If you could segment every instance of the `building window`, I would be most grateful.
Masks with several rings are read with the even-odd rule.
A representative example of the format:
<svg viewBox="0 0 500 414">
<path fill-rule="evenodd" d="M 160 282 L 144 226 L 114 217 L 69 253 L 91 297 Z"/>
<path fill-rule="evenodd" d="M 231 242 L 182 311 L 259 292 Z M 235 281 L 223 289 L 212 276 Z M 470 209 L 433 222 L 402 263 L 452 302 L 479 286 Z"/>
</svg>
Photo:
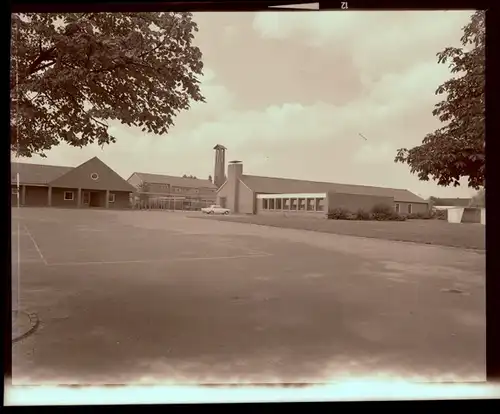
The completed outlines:
<svg viewBox="0 0 500 414">
<path fill-rule="evenodd" d="M 291 205 L 290 210 L 295 211 L 297 210 L 297 199 L 291 199 L 290 201 Z"/>
<path fill-rule="evenodd" d="M 115 195 L 114 193 L 110 193 L 109 196 L 109 203 L 114 203 L 115 201 Z"/>
<path fill-rule="evenodd" d="M 315 199 L 316 207 L 316 211 L 324 211 L 324 198 L 317 198 Z"/>
<path fill-rule="evenodd" d="M 269 199 L 269 208 L 270 210 L 274 210 L 275 208 L 275 199 Z"/>
<path fill-rule="evenodd" d="M 64 194 L 64 200 L 67 201 L 73 201 L 74 199 L 74 192 L 72 191 L 65 191 Z"/>
<path fill-rule="evenodd" d="M 263 210 L 267 210 L 268 208 L 268 199 L 262 199 L 262 206 Z"/>
<path fill-rule="evenodd" d="M 91 173 L 91 176 L 90 174 L 91 179 L 95 181 L 99 179 L 99 175 L 98 174 L 94 172 L 95 173 Z"/>
<path fill-rule="evenodd" d="M 19 191 L 18 193 L 18 188 L 16 187 L 12 187 L 12 195 L 18 195 Z"/>
<path fill-rule="evenodd" d="M 300 198 L 299 201 L 299 209 L 300 211 L 304 211 L 305 209 L 305 200 L 304 198 Z"/>
<path fill-rule="evenodd" d="M 309 199 L 309 197 L 306 201 L 306 205 L 307 211 L 314 211 L 314 199 Z"/>
<path fill-rule="evenodd" d="M 400 213 L 400 205 L 401 204 L 397 203 L 395 205 L 395 211 L 396 213 Z"/>
<path fill-rule="evenodd" d="M 408 214 L 412 214 L 412 204 L 408 204 L 407 209 Z"/>
<path fill-rule="evenodd" d="M 275 200 L 276 206 L 275 204 L 275 209 L 277 210 L 281 210 L 282 208 L 282 199 L 279 199 L 279 198 Z"/>
<path fill-rule="evenodd" d="M 290 199 L 286 198 L 284 198 L 282 203 L 283 205 L 283 210 L 289 210 L 290 208 Z"/>
</svg>

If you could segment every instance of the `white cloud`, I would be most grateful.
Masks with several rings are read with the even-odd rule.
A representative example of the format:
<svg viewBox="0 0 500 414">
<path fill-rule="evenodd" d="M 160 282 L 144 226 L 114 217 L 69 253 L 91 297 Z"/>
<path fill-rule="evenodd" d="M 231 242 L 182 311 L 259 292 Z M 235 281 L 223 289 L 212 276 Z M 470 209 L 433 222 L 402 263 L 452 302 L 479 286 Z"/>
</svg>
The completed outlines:
<svg viewBox="0 0 500 414">
<path fill-rule="evenodd" d="M 406 188 L 426 195 L 469 195 L 468 188 L 438 188 L 434 182 L 422 182 L 409 172 L 408 166 L 392 162 L 398 148 L 419 145 L 423 137 L 441 125 L 432 115 L 433 104 L 442 98 L 434 95 L 436 87 L 450 77 L 448 67 L 437 64 L 435 54 L 444 47 L 457 43 L 471 12 L 409 12 L 401 13 L 353 12 L 291 13 L 267 12 L 255 14 L 253 28 L 244 33 L 245 24 L 238 26 L 238 39 L 245 39 L 244 49 L 256 50 L 270 39 L 278 39 L 284 56 L 293 55 L 299 41 L 310 45 L 310 56 L 316 56 L 323 64 L 310 69 L 327 92 L 321 99 L 304 98 L 308 83 L 298 84 L 300 77 L 287 77 L 277 69 L 278 79 L 266 79 L 268 89 L 273 82 L 284 81 L 279 100 L 269 99 L 273 103 L 254 105 L 252 110 L 241 110 L 244 89 L 236 89 L 237 78 L 231 89 L 227 87 L 228 74 L 238 73 L 242 83 L 247 83 L 254 93 L 265 96 L 268 92 L 256 71 L 256 66 L 277 67 L 279 57 L 272 53 L 262 55 L 249 53 L 234 54 L 243 47 L 235 42 L 220 41 L 222 31 L 228 38 L 235 34 L 230 25 L 205 22 L 203 28 L 207 36 L 217 28 L 217 33 L 205 39 L 203 52 L 209 65 L 205 66 L 201 87 L 207 102 L 193 104 L 191 110 L 180 114 L 169 134 L 161 137 L 144 134 L 139 130 L 113 124 L 118 142 L 101 150 L 95 145 L 79 150 L 62 145 L 49 152 L 49 159 L 42 162 L 75 165 L 96 155 L 125 177 L 135 170 L 173 174 L 191 173 L 200 177 L 207 176 L 213 171 L 212 148 L 217 142 L 228 147 L 228 159 L 243 159 L 245 171 L 255 174 Z M 339 95 L 345 83 L 347 88 L 359 88 L 360 92 L 353 93 L 340 100 L 328 99 L 328 94 Z M 289 70 L 300 72 L 300 57 L 293 56 Z M 348 82 L 338 79 L 340 74 L 355 70 L 355 76 Z M 359 132 L 368 137 L 368 142 L 359 137 Z M 287 88 L 293 92 L 284 98 Z M 235 70 L 235 59 L 241 65 Z"/>
<path fill-rule="evenodd" d="M 468 11 L 355 12 L 332 11 L 319 13 L 291 13 L 267 12 L 257 13 L 254 19 L 253 28 L 263 39 L 292 39 L 319 48 L 329 48 L 349 51 L 355 65 L 363 74 L 377 78 L 387 72 L 397 72 L 406 69 L 415 63 L 424 60 L 435 60 L 435 53 L 450 45 L 450 42 L 457 43 L 461 36 L 461 29 L 468 21 L 472 12 Z"/>
<path fill-rule="evenodd" d="M 379 164 L 383 164 L 381 165 L 392 163 L 394 159 L 394 155 L 397 150 L 394 146 L 386 142 L 383 142 L 379 144 L 372 144 L 368 143 L 363 145 L 358 152 L 356 152 L 352 158 L 354 162 L 364 166 L 368 165 Z M 360 140 L 364 138 L 359 137 Z"/>
</svg>

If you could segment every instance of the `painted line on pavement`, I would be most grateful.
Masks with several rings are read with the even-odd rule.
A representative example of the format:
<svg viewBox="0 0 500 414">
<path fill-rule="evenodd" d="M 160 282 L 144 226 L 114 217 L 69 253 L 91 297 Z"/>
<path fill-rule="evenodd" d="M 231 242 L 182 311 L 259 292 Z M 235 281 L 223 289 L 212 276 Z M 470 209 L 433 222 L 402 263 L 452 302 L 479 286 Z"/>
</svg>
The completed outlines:
<svg viewBox="0 0 500 414">
<path fill-rule="evenodd" d="M 40 257 L 45 265 L 49 265 L 48 264 L 41 251 L 33 236 L 25 224 L 23 224 L 24 228 L 34 245 Z"/>
<path fill-rule="evenodd" d="M 156 259 L 140 260 L 112 261 L 100 261 L 78 262 L 47 263 L 46 263 L 48 267 L 65 266 L 76 266 L 99 265 L 111 265 L 115 264 L 119 265 L 124 264 L 143 264 L 160 263 L 183 262 L 199 261 L 222 260 L 268 257 L 273 256 L 273 254 L 263 253 L 261 254 L 240 255 L 230 256 L 199 257 L 188 258 L 166 259 L 162 259 L 154 260 Z"/>
</svg>

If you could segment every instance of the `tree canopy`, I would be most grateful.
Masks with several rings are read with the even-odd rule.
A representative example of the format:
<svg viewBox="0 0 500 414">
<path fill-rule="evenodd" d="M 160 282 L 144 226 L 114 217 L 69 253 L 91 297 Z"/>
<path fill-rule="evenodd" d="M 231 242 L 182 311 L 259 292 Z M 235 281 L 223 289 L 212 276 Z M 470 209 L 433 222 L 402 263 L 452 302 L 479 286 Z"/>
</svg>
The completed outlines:
<svg viewBox="0 0 500 414">
<path fill-rule="evenodd" d="M 485 186 L 485 17 L 484 11 L 478 11 L 473 14 L 470 23 L 463 28 L 462 48 L 449 47 L 437 54 L 439 64 L 449 62 L 450 69 L 455 76 L 437 88 L 436 94 L 446 96 L 444 100 L 436 104 L 432 114 L 446 125 L 424 137 L 422 144 L 409 150 L 405 148 L 399 149 L 395 161 L 408 164 L 412 173 L 417 173 L 420 180 L 428 181 L 431 176 L 440 186 L 459 185 L 460 178 L 467 177 L 469 187 L 477 189 Z"/>
<path fill-rule="evenodd" d="M 10 90 L 11 94 L 11 149 L 16 155 L 29 157 L 35 154 L 40 155 L 63 142 L 76 147 L 82 147 L 95 142 L 102 146 L 116 141 L 108 126 L 108 121 L 118 121 L 129 126 L 136 126 L 149 133 L 166 134 L 180 111 L 189 109 L 191 101 L 204 101 L 196 74 L 201 76 L 203 67 L 201 51 L 192 43 L 197 27 L 190 13 L 171 12 L 111 13 L 12 14 L 12 26 Z"/>
</svg>

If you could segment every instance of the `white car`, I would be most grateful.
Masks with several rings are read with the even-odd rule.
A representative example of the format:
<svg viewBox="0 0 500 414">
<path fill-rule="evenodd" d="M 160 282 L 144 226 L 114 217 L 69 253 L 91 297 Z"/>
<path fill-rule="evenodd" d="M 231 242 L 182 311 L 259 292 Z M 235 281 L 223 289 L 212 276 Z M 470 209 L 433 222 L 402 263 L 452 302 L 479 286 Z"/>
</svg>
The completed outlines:
<svg viewBox="0 0 500 414">
<path fill-rule="evenodd" d="M 228 215 L 230 212 L 230 210 L 226 208 L 224 208 L 219 205 L 211 205 L 210 207 L 204 208 L 201 209 L 202 213 L 207 214 L 219 214 Z"/>
</svg>

